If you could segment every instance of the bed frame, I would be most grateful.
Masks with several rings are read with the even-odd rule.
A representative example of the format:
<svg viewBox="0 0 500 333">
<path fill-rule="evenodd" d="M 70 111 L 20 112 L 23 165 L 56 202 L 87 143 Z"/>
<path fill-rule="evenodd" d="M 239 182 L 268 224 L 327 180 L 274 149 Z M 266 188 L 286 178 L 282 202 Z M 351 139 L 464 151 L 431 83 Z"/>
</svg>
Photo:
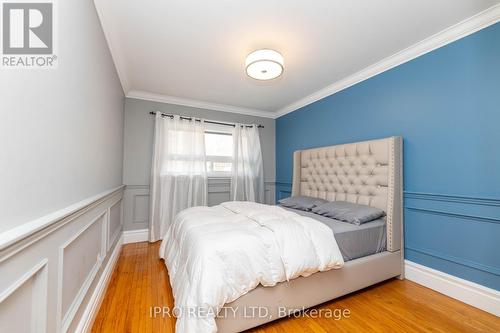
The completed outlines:
<svg viewBox="0 0 500 333">
<path fill-rule="evenodd" d="M 302 310 L 361 289 L 393 277 L 404 278 L 402 194 L 402 140 L 399 136 L 382 139 L 296 151 L 293 157 L 293 177 L 292 196 L 303 195 L 335 201 L 346 201 L 364 204 L 383 209 L 386 213 L 387 241 L 387 251 L 349 261 L 340 269 L 316 273 L 308 277 L 301 277 L 269 287 L 260 286 L 234 301 L 225 305 L 237 311 L 216 319 L 218 332 L 227 333 L 240 332 L 277 319 L 284 316 L 279 307 L 284 307 L 288 310 Z M 252 314 L 253 309 L 262 309 L 261 316 Z"/>
</svg>

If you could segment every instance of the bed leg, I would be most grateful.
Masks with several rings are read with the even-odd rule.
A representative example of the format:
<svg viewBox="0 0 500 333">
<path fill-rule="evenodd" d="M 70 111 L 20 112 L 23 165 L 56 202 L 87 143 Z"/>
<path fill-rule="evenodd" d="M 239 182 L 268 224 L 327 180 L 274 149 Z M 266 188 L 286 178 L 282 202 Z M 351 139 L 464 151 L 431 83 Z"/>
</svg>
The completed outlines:
<svg viewBox="0 0 500 333">
<path fill-rule="evenodd" d="M 396 277 L 400 280 L 404 280 L 405 278 L 405 263 L 404 258 L 401 262 L 401 274 L 398 276 Z"/>
</svg>

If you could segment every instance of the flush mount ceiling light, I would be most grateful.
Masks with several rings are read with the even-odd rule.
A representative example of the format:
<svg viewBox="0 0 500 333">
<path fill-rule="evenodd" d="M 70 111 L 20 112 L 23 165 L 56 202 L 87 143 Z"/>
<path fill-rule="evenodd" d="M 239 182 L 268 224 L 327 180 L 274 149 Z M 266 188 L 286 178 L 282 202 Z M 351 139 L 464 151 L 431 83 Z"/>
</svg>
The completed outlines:
<svg viewBox="0 0 500 333">
<path fill-rule="evenodd" d="M 253 52 L 248 55 L 245 62 L 247 75 L 254 79 L 261 80 L 270 80 L 276 78 L 282 74 L 283 70 L 283 56 L 276 51 L 268 49 L 261 49 Z"/>
</svg>

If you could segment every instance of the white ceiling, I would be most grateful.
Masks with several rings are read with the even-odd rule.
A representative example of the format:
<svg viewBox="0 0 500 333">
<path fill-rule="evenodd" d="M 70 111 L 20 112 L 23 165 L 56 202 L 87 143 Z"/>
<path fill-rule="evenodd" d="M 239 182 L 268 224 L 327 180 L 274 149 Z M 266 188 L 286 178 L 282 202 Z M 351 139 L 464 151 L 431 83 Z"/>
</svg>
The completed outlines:
<svg viewBox="0 0 500 333">
<path fill-rule="evenodd" d="M 410 59 L 392 57 L 388 64 L 386 58 L 483 11 L 500 2 L 499 0 L 306 0 L 142 0 L 94 0 L 126 95 L 235 112 L 273 116 L 293 110 L 363 79 L 352 76 L 371 65 L 385 61 L 384 66 L 373 67 L 365 78 Z M 283 54 L 285 61 L 285 70 L 282 76 L 269 82 L 258 82 L 246 76 L 244 65 L 246 55 L 259 48 L 272 48 Z M 432 42 L 426 41 L 428 50 L 421 50 L 423 43 L 415 45 L 406 57 L 411 58 L 444 44 L 434 35 Z M 446 31 L 438 36 L 445 36 L 450 42 L 455 36 Z M 497 5 L 494 18 L 499 16 Z"/>
</svg>

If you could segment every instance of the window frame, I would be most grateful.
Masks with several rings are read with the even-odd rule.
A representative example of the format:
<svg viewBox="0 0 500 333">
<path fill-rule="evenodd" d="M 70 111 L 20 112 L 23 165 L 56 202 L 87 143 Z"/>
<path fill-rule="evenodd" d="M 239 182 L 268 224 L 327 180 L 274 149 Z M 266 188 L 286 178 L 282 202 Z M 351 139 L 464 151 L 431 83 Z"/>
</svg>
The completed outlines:
<svg viewBox="0 0 500 333">
<path fill-rule="evenodd" d="M 206 152 L 205 156 L 206 162 L 222 162 L 231 163 L 231 171 L 207 171 L 207 177 L 212 178 L 231 178 L 234 162 L 234 156 L 208 155 Z M 227 126 L 217 125 L 212 125 L 210 126 L 206 126 L 210 128 L 205 129 L 204 134 L 209 134 L 226 135 L 232 138 L 233 134 L 230 128 L 228 130 Z"/>
</svg>

